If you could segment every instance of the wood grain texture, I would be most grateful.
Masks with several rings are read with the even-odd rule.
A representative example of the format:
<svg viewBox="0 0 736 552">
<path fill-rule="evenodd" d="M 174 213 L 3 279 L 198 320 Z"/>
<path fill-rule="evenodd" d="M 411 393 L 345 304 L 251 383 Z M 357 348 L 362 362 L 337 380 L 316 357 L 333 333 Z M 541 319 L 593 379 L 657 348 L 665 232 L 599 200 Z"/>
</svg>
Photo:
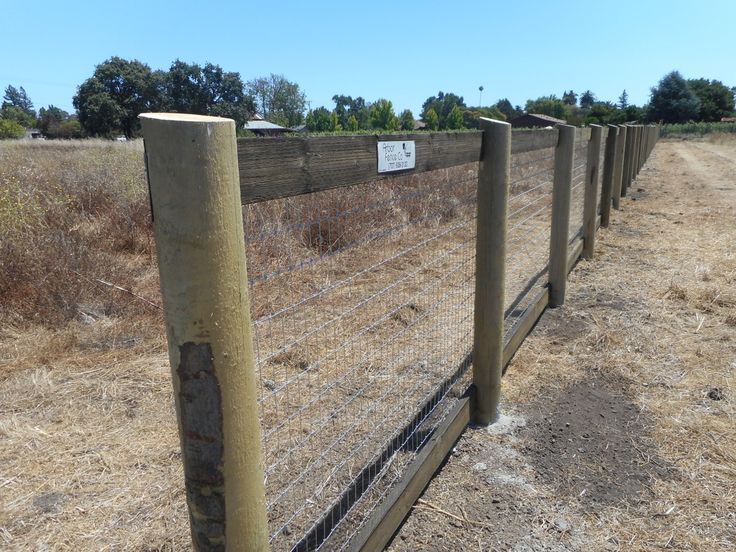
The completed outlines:
<svg viewBox="0 0 736 552">
<path fill-rule="evenodd" d="M 480 161 L 482 132 L 443 132 L 406 134 L 331 136 L 240 138 L 237 143 L 241 200 L 243 205 L 380 180 L 403 174 L 413 174 Z M 410 170 L 378 174 L 377 142 L 389 140 L 414 140 L 416 145 L 416 167 Z M 557 139 L 557 129 L 515 130 L 512 135 L 512 154 L 532 151 L 555 146 Z"/>
</svg>

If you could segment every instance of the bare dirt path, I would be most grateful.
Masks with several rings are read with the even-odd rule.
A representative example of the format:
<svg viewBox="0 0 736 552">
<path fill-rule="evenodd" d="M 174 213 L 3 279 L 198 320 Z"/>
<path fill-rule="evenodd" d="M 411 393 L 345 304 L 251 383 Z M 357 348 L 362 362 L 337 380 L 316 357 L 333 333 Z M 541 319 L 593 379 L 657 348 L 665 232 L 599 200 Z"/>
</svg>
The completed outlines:
<svg viewBox="0 0 736 552">
<path fill-rule="evenodd" d="M 594 261 L 580 263 L 571 276 L 566 306 L 547 313 L 518 353 L 506 375 L 502 422 L 490 428 L 468 430 L 390 545 L 392 551 L 459 550 L 561 551 L 566 550 L 733 550 L 736 546 L 736 243 L 736 140 L 714 139 L 701 142 L 661 141 L 607 230 L 601 231 Z"/>
</svg>

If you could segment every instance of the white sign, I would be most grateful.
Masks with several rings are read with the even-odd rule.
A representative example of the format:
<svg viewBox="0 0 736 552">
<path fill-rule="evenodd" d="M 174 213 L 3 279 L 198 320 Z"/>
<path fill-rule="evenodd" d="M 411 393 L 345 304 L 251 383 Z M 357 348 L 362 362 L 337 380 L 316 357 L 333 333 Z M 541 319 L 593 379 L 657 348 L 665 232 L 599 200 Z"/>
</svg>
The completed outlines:
<svg viewBox="0 0 736 552">
<path fill-rule="evenodd" d="M 411 169 L 415 168 L 416 162 L 415 141 L 387 141 L 377 143 L 378 169 L 378 173 L 397 171 Z"/>
</svg>

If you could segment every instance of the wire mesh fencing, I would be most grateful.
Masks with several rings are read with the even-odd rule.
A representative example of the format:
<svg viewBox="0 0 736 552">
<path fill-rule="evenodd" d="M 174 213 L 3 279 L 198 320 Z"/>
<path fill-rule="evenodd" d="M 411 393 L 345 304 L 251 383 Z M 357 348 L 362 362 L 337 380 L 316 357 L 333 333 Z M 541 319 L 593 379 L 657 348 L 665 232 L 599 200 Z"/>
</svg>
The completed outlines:
<svg viewBox="0 0 736 552">
<path fill-rule="evenodd" d="M 508 207 L 507 248 L 505 306 L 505 340 L 509 339 L 519 321 L 531 305 L 531 300 L 538 287 L 544 284 L 548 266 L 552 196 L 554 173 L 555 148 L 551 147 L 513 155 L 511 160 Z"/>
<path fill-rule="evenodd" d="M 371 508 L 423 442 L 422 425 L 465 372 L 472 343 L 477 165 L 471 165 L 247 206 L 244 211 L 255 354 L 260 381 L 260 405 L 265 457 L 265 481 L 272 547 L 277 550 L 317 550 L 330 533 L 342 531 L 345 543 L 360 527 Z"/>
<path fill-rule="evenodd" d="M 570 211 L 569 222 L 568 241 L 571 242 L 577 237 L 582 235 L 582 231 L 584 214 L 584 205 L 585 185 L 587 170 L 587 155 L 589 140 L 585 139 L 581 139 L 576 142 L 574 150 L 571 193 L 570 196 Z"/>
</svg>

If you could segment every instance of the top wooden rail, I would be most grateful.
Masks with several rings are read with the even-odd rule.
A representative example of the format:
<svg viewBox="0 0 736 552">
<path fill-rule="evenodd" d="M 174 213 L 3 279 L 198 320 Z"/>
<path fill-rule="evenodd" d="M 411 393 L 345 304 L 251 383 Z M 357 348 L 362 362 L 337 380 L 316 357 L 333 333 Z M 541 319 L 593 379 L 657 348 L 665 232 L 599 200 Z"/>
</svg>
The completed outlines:
<svg viewBox="0 0 736 552">
<path fill-rule="evenodd" d="M 238 139 L 237 146 L 242 204 L 251 204 L 273 199 L 288 197 L 389 178 L 407 174 L 414 174 L 480 161 L 482 132 L 436 132 L 430 133 L 367 135 L 244 138 Z M 388 140 L 414 140 L 416 147 L 416 167 L 412 170 L 379 174 L 377 168 L 377 142 Z M 520 129 L 512 133 L 512 154 L 532 151 L 555 146 L 557 141 L 557 129 L 526 130 Z"/>
</svg>

